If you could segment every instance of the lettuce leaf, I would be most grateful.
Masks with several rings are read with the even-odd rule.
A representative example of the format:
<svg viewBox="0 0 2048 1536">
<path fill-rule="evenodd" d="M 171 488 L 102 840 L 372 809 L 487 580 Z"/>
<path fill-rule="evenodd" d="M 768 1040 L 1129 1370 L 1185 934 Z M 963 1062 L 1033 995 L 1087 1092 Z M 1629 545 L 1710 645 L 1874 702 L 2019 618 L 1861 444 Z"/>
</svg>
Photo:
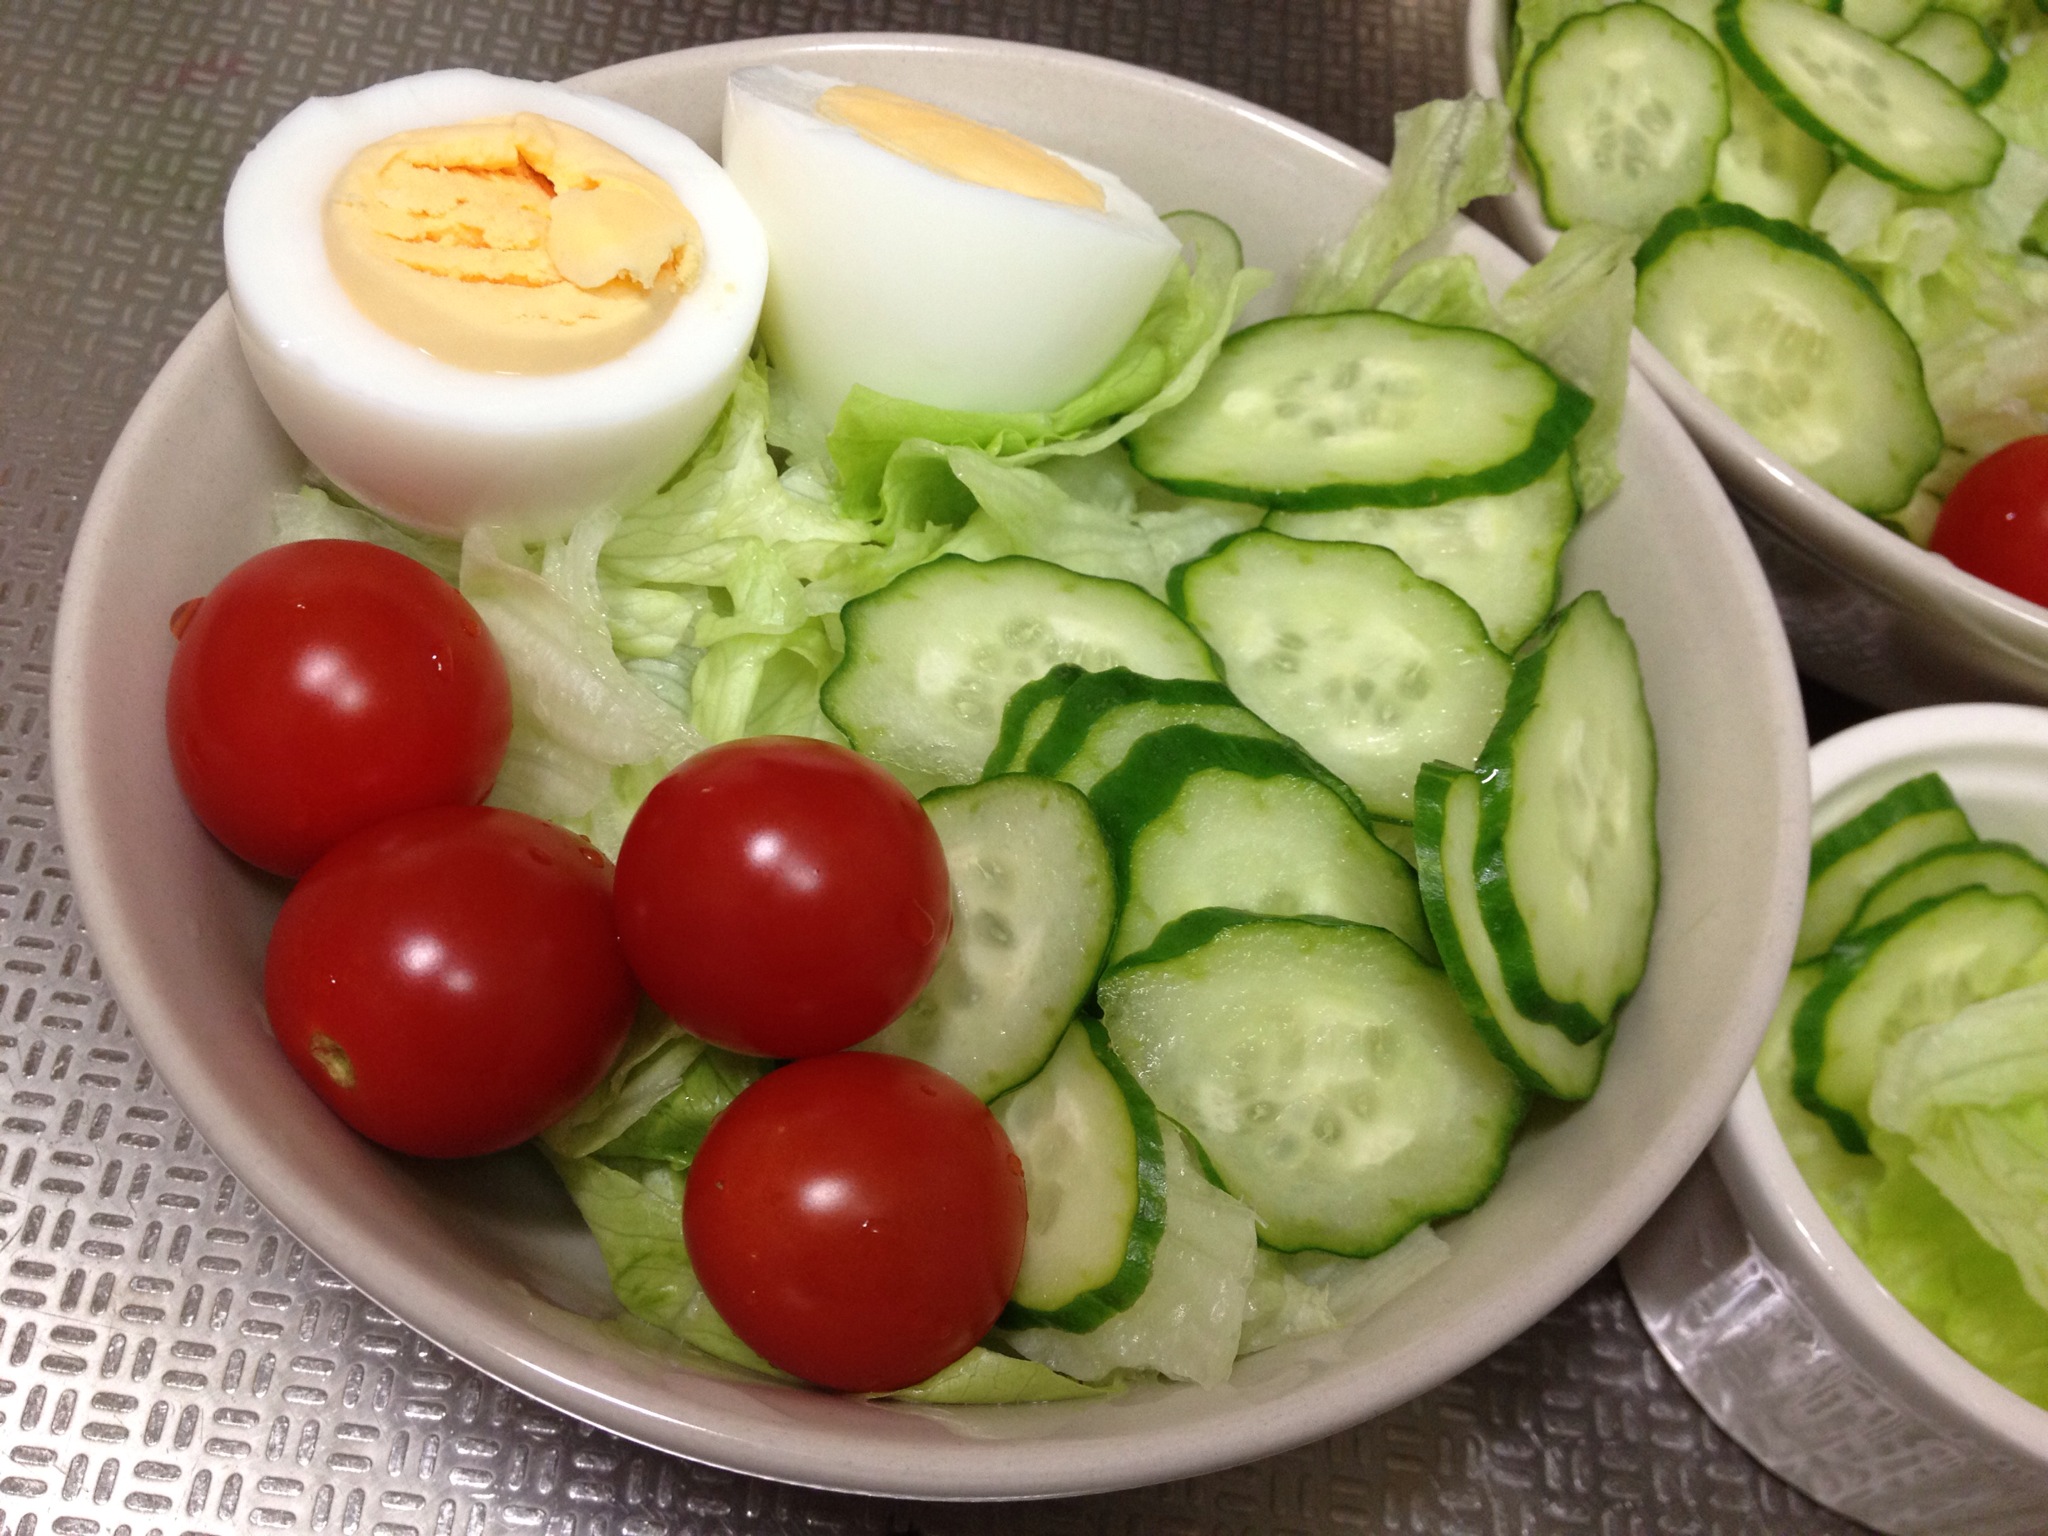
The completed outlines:
<svg viewBox="0 0 2048 1536">
<path fill-rule="evenodd" d="M 1378 308 L 1424 323 L 1478 329 L 1499 333 L 1502 325 L 1500 314 L 1472 256 L 1453 254 L 1417 262 L 1401 275 L 1381 299 Z"/>
<path fill-rule="evenodd" d="M 537 728 L 562 744 L 597 762 L 620 766 L 687 751 L 700 744 L 687 724 L 626 667 L 614 650 L 596 576 L 596 558 L 614 522 L 601 513 L 583 521 L 566 538 L 547 547 L 536 570 L 524 545 L 486 528 L 473 528 L 463 543 L 459 587 L 490 630 L 507 667 L 515 708 Z"/>
<path fill-rule="evenodd" d="M 692 1305 L 700 1293 L 682 1236 L 680 1179 L 658 1174 L 649 1180 L 637 1179 L 590 1158 L 565 1157 L 551 1153 L 550 1160 L 597 1242 L 618 1300 L 632 1316 L 681 1337 Z"/>
<path fill-rule="evenodd" d="M 2048 1407 L 2048 1314 L 2030 1296 L 2010 1258 L 1985 1241 L 1971 1224 L 1914 1165 L 1905 1146 L 1882 1131 L 1873 1140 L 1884 1171 L 1867 1200 L 1867 1231 L 1857 1251 L 1880 1284 L 1941 1339 L 1988 1376 L 2040 1406 Z"/>
<path fill-rule="evenodd" d="M 1361 214 L 1343 243 L 1312 260 L 1298 287 L 1291 310 L 1299 315 L 1373 308 L 1385 291 L 1401 257 L 1446 226 L 1464 206 L 1478 197 L 1504 194 L 1511 188 L 1512 126 L 1509 111 L 1502 102 L 1470 93 L 1462 99 L 1432 101 L 1395 116 L 1395 144 L 1387 185 Z"/>
<path fill-rule="evenodd" d="M 912 441 L 899 450 L 885 493 L 894 517 L 936 519 L 958 512 L 957 489 L 973 509 L 942 549 L 980 560 L 1021 553 L 1084 573 L 1130 581 L 1163 598 L 1172 567 L 1203 554 L 1220 539 L 1259 524 L 1265 509 L 1249 504 L 1183 499 L 1161 489 L 1133 470 L 1120 444 L 1090 456 L 1045 459 L 1033 466 L 997 459 L 971 448 Z M 948 484 L 900 472 L 915 463 L 945 470 Z"/>
<path fill-rule="evenodd" d="M 692 1059 L 677 1085 L 615 1136 L 598 1146 L 595 1156 L 614 1165 L 624 1162 L 658 1162 L 686 1170 L 715 1119 L 747 1086 L 769 1071 L 772 1062 L 706 1045 Z"/>
<path fill-rule="evenodd" d="M 461 548 L 456 541 L 418 532 L 381 517 L 349 499 L 316 485 L 304 485 L 294 492 L 278 494 L 272 506 L 274 544 L 332 538 L 369 542 L 405 555 L 429 567 L 452 584 L 457 580 Z"/>
<path fill-rule="evenodd" d="M 541 1137 L 549 1152 L 568 1159 L 587 1156 L 612 1141 L 668 1096 L 682 1081 L 708 1046 L 704 1041 L 682 1029 L 644 998 L 629 1033 L 604 1080 Z"/>
<path fill-rule="evenodd" d="M 923 1382 L 882 1396 L 899 1400 L 939 1404 L 996 1404 L 1069 1400 L 1104 1396 L 1104 1389 L 1077 1381 L 1035 1362 L 979 1346 Z"/>
<path fill-rule="evenodd" d="M 1594 410 L 1572 444 L 1574 478 L 1583 508 L 1595 508 L 1621 485 L 1618 450 L 1626 397 L 1635 301 L 1634 255 L 1640 237 L 1624 230 L 1583 224 L 1565 232 L 1549 254 L 1510 284 L 1500 298 L 1501 332 L 1592 397 Z"/>
<path fill-rule="evenodd" d="M 1332 1330 L 1367 1318 L 1449 1258 L 1450 1247 L 1429 1225 L 1422 1225 L 1382 1253 L 1365 1260 L 1311 1252 L 1283 1254 L 1263 1248 L 1258 1251 L 1238 1347 L 1241 1355 L 1259 1351 L 1289 1340 Z"/>
<path fill-rule="evenodd" d="M 1870 1111 L 1877 1125 L 1909 1144 L 1912 1165 L 1962 1212 L 1981 1236 L 2013 1260 L 2025 1289 L 2038 1305 L 2048 1309 L 2048 982 L 1975 1003 L 1944 1021 L 1922 1027 L 1895 1041 L 1881 1056 Z"/>
</svg>

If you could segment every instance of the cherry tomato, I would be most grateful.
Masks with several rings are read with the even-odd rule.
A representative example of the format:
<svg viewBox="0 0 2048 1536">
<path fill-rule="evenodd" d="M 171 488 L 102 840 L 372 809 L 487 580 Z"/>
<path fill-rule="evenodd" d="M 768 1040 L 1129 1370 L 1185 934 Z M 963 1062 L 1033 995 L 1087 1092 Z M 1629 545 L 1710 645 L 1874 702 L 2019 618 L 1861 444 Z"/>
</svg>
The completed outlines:
<svg viewBox="0 0 2048 1536">
<path fill-rule="evenodd" d="M 1946 498 L 1935 526 L 1930 547 L 1964 570 L 2030 601 L 2048 605 L 2048 435 L 2017 440 L 1984 457 L 1966 473 Z"/>
<path fill-rule="evenodd" d="M 621 938 L 630 964 L 653 1000 L 691 1031 L 733 1049 L 779 1058 L 821 1054 L 856 1044 L 900 1015 L 929 980 L 951 929 L 950 885 L 943 850 L 927 816 L 907 790 L 880 768 L 846 748 L 806 738 L 760 737 L 713 747 L 683 764 L 655 787 L 635 816 L 619 852 L 616 894 Z"/>
<path fill-rule="evenodd" d="M 265 996 L 273 1031 L 296 1069 L 342 1119 L 369 1138 L 402 1152 L 435 1157 L 474 1156 L 513 1145 L 555 1121 L 598 1082 L 623 1041 L 638 994 L 617 943 L 610 898 L 611 866 L 587 841 L 534 817 L 487 807 L 440 807 L 389 819 L 336 845 L 293 887 L 279 915 L 266 956 Z"/>
<path fill-rule="evenodd" d="M 347 835 L 397 813 L 432 805 L 475 804 L 488 793 L 506 749 L 511 723 L 510 693 L 503 662 L 475 611 L 446 581 L 411 559 L 374 545 L 346 540 L 314 540 L 279 546 L 243 562 L 197 605 L 185 608 L 169 680 L 167 720 L 171 759 L 182 791 L 200 822 L 233 852 L 263 869 L 294 876 Z"/>
<path fill-rule="evenodd" d="M 954 1079 L 917 1061 L 878 1053 L 850 1052 L 802 1060 L 772 1072 L 746 1088 L 714 1123 L 693 1161 L 685 1189 L 683 1227 L 692 1266 L 715 1310 L 744 1342 L 779 1368 L 836 1391 L 881 1392 L 919 1382 L 966 1353 L 992 1326 L 1014 1287 L 1026 1237 L 1026 1198 L 1022 1166 L 1001 1127 L 984 1105 Z"/>
</svg>

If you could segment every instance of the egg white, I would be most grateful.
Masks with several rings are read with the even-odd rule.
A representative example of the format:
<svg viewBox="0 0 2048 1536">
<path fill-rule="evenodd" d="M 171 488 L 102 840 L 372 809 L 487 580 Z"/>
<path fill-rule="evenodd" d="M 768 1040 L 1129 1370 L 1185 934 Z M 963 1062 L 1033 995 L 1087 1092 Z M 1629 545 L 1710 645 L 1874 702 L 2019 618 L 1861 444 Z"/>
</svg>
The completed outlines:
<svg viewBox="0 0 2048 1536">
<path fill-rule="evenodd" d="M 723 163 L 765 229 L 772 259 L 762 333 L 769 355 L 813 414 L 828 426 L 854 383 L 933 406 L 991 412 L 1048 410 L 1087 388 L 1137 328 L 1179 251 L 1179 242 L 1136 194 L 1109 172 L 1060 156 L 1105 191 L 1104 210 L 1062 204 L 964 181 L 909 160 L 813 113 L 817 95 L 842 81 L 768 65 L 739 71 L 730 78 L 723 130 Z"/>
<path fill-rule="evenodd" d="M 767 258 L 762 230 L 724 171 L 689 138 L 646 114 L 559 86 L 455 69 L 397 79 L 345 97 L 309 99 L 281 120 L 240 165 L 226 201 L 223 237 L 228 279 L 244 355 L 267 403 L 301 452 L 342 489 L 389 516 L 429 531 L 458 536 L 474 524 L 501 524 L 532 538 L 557 534 L 589 512 L 626 507 L 654 491 L 700 442 L 729 395 L 751 344 L 764 294 Z M 398 132 L 524 112 L 540 114 L 593 134 L 667 181 L 697 221 L 703 238 L 703 268 L 663 325 L 620 356 L 585 369 L 550 375 L 494 374 L 449 364 L 385 331 L 357 308 L 333 277 L 325 255 L 322 214 L 332 184 L 358 150 Z"/>
</svg>

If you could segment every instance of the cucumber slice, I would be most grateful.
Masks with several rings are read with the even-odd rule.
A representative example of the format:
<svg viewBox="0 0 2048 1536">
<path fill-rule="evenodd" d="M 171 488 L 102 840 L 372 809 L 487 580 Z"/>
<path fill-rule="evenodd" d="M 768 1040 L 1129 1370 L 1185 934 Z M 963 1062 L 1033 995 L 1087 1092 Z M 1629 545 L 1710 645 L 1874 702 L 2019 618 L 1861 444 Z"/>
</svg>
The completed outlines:
<svg viewBox="0 0 2048 1536">
<path fill-rule="evenodd" d="M 1172 725 L 1194 724 L 1226 734 L 1281 740 L 1280 735 L 1239 703 L 1223 684 L 1203 680 L 1149 678 L 1121 667 L 1085 675 L 1063 698 L 1060 710 L 1029 759 L 1030 772 L 1063 779 L 1085 793 L 1123 761 L 1131 745 L 1143 736 Z"/>
<path fill-rule="evenodd" d="M 1023 1164 L 1029 1216 L 1021 1269 L 1000 1323 L 1007 1328 L 1047 1327 L 1085 1333 L 1132 1305 L 1145 1290 L 1166 1215 L 1166 1170 L 1160 1123 L 1150 1101 L 1111 1050 L 1100 1023 L 1078 1018 L 1068 1028 L 1042 1070 L 990 1106 Z"/>
<path fill-rule="evenodd" d="M 1710 41 L 1722 58 L 1729 94 L 1730 126 L 1716 153 L 1712 196 L 1720 201 L 1744 204 L 1767 217 L 1804 221 L 1834 168 L 1832 153 L 1774 107 L 1727 54 L 1715 22 L 1716 0 L 1651 0 Z"/>
<path fill-rule="evenodd" d="M 1415 829 L 1418 874 L 1424 907 L 1445 968 L 1479 1034 L 1495 1055 L 1531 1089 L 1557 1099 L 1584 1100 L 1597 1088 L 1612 1035 L 1611 1028 L 1584 1042 L 1574 1042 L 1552 1024 L 1530 1019 L 1517 1008 L 1502 979 L 1499 958 L 1480 911 L 1474 867 L 1480 810 L 1479 782 L 1475 774 L 1448 764 L 1426 764 L 1418 778 Z"/>
<path fill-rule="evenodd" d="M 1699 201 L 1712 188 L 1718 147 L 1730 129 L 1729 95 L 1721 52 L 1693 29 L 1654 5 L 1626 3 L 1572 18 L 1532 58 L 1517 126 L 1549 222 L 1564 228 L 1591 221 L 1646 233 L 1670 208 Z"/>
<path fill-rule="evenodd" d="M 1417 576 L 1395 553 L 1372 545 L 1306 542 L 1254 529 L 1226 541 L 1205 557 L 1176 569 L 1169 581 L 1169 597 L 1222 658 L 1229 688 L 1247 707 L 1291 737 L 1354 789 L 1375 818 L 1405 822 L 1412 814 L 1414 776 L 1423 762 L 1438 759 L 1469 765 L 1476 759 L 1505 698 L 1510 667 L 1472 608 L 1448 589 Z"/>
<path fill-rule="evenodd" d="M 1719 201 L 1741 204 L 1766 217 L 1805 223 L 1834 169 L 1832 152 L 1781 112 L 1738 68 L 1729 68 L 1731 126 L 1717 153 L 1712 195 Z"/>
<path fill-rule="evenodd" d="M 1285 1251 L 1312 1248 L 1361 1257 L 1382 1251 L 1425 1220 L 1473 1208 L 1497 1182 L 1526 1101 L 1512 1074 L 1486 1050 L 1445 977 L 1384 929 L 1328 921 L 1262 918 L 1214 911 L 1189 915 L 1165 931 L 1153 948 L 1107 973 L 1098 992 L 1112 1045 L 1160 1108 L 1191 1132 L 1229 1190 L 1253 1208 L 1265 1244 Z"/>
<path fill-rule="evenodd" d="M 932 979 L 902 1015 L 859 1047 L 918 1059 L 951 1075 L 986 1101 L 1027 1078 L 1047 1059 L 1096 976 L 1116 913 L 1115 883 L 1109 851 L 1086 799 L 1069 786 L 1047 779 L 1008 775 L 976 784 L 934 791 L 922 801 L 945 852 L 953 890 L 954 930 Z"/>
<path fill-rule="evenodd" d="M 1657 754 L 1634 645 L 1600 593 L 1588 591 L 1560 612 L 1517 663 L 1503 715 L 1480 758 L 1481 818 L 1475 871 L 1480 908 L 1497 952 L 1505 985 L 1520 1012 L 1555 1025 L 1576 1042 L 1596 1039 L 1643 976 L 1658 897 L 1659 857 L 1656 824 Z"/>
<path fill-rule="evenodd" d="M 1721 0 L 1716 25 L 1731 56 L 1773 103 L 1814 137 L 1866 171 L 1914 192 L 1947 193 L 1984 185 L 1991 181 L 2003 156 L 2006 142 L 1957 88 L 1928 65 L 1874 38 L 1842 19 L 1794 0 Z"/>
<path fill-rule="evenodd" d="M 1241 1202 L 1207 1180 L 1184 1134 L 1175 1128 L 1163 1137 L 1166 1157 L 1166 1225 L 1153 1256 L 1151 1279 L 1135 1303 L 1085 1334 L 1041 1327 L 1005 1332 L 1002 1339 L 1020 1354 L 1079 1380 L 1098 1381 L 1115 1372 L 1151 1372 L 1212 1387 L 1227 1380 L 1235 1362 L 1257 1250 L 1254 1216 Z"/>
<path fill-rule="evenodd" d="M 1823 241 L 1795 225 L 1733 204 L 1712 204 L 1669 213 L 1638 253 L 1637 326 L 1686 378 L 1764 444 L 1841 499 L 1875 516 L 1906 505 L 1943 450 L 1942 430 L 1926 392 L 1919 352 L 1874 288 Z M 1797 0 L 1776 0 L 1808 14 Z"/>
<path fill-rule="evenodd" d="M 1946 1019 L 1968 1005 L 2048 976 L 2048 907 L 2028 895 L 1999 895 L 1975 888 L 1926 901 L 1864 932 L 1841 940 L 1828 955 L 1824 976 L 1801 1006 L 1792 1026 L 1793 1092 L 1802 1105 L 1828 1122 L 1845 1151 L 1868 1152 L 1869 1096 L 1883 1048 L 1913 1029 Z"/>
<path fill-rule="evenodd" d="M 2007 76 L 2008 66 L 1997 45 L 1976 20 L 1951 10 L 1930 9 L 1894 44 L 1900 51 L 1920 60 L 1951 82 L 1972 104 L 1980 104 L 1997 95 Z"/>
<path fill-rule="evenodd" d="M 1940 775 L 1930 772 L 1895 786 L 1857 815 L 1816 840 L 1810 858 L 1809 882 L 1794 960 L 1811 960 L 1825 953 L 1845 931 L 1868 892 L 1893 871 L 1933 849 L 1974 842 L 1974 832 Z"/>
<path fill-rule="evenodd" d="M 1164 605 L 1132 583 L 1080 574 L 1021 555 L 980 562 L 957 556 L 944 556 L 906 571 L 883 588 L 844 606 L 845 655 L 821 688 L 821 708 L 857 749 L 909 772 L 954 785 L 975 779 L 995 748 L 1004 707 L 1019 688 L 1065 660 L 1093 669 L 1122 664 L 1157 677 L 1216 677 L 1213 661 L 1202 641 Z"/>
<path fill-rule="evenodd" d="M 1895 869 L 1870 889 L 1844 931 L 1852 934 L 1876 925 L 1926 899 L 1977 886 L 1999 894 L 2028 894 L 2048 905 L 2048 868 L 2019 845 L 2003 842 L 1973 842 L 1931 850 Z"/>
<path fill-rule="evenodd" d="M 1222 684 L 1198 680 L 1148 678 L 1120 667 L 1086 675 L 1065 700 L 1047 738 L 1033 754 L 1031 771 L 1068 782 L 1086 793 L 1124 761 L 1132 745 L 1143 737 L 1177 724 L 1199 725 L 1221 734 L 1284 742 L 1296 752 L 1301 768 L 1336 793 L 1361 821 L 1370 815 L 1352 788 L 1238 702 Z"/>
<path fill-rule="evenodd" d="M 1416 574 L 1445 586 L 1469 603 L 1484 621 L 1490 640 L 1509 655 L 1550 615 L 1557 595 L 1559 557 L 1581 511 L 1568 460 L 1563 459 L 1524 488 L 1497 496 L 1467 498 L 1430 508 L 1359 508 L 1314 512 L 1272 512 L 1262 525 L 1268 530 L 1298 539 L 1372 544 L 1393 550 Z"/>
<path fill-rule="evenodd" d="M 1379 841 L 1339 795 L 1305 771 L 1293 744 L 1220 734 L 1195 725 L 1179 725 L 1143 738 L 1090 795 L 1115 859 L 1122 906 L 1109 952 L 1110 963 L 1148 947 L 1167 923 L 1198 908 L 1223 907 L 1276 916 L 1311 914 L 1383 926 L 1427 958 L 1435 958 L 1413 874 L 1400 858 Z"/>
<path fill-rule="evenodd" d="M 1511 342 L 1489 332 L 1424 324 L 1381 310 L 1274 318 L 1233 334 L 1189 398 L 1140 427 L 1130 440 L 1133 464 L 1145 474 L 1181 493 L 1307 509 L 1358 505 L 1421 506 L 1517 489 L 1545 471 L 1562 455 L 1591 412 L 1591 400 Z"/>
<path fill-rule="evenodd" d="M 1897 40 L 1915 26 L 1929 8 L 1929 0 L 1843 0 L 1837 12 L 1845 22 L 1870 36 L 1886 42 Z"/>
<path fill-rule="evenodd" d="M 1024 770 L 1028 757 L 1057 714 L 1064 695 L 1076 680 L 1088 674 L 1074 663 L 1061 663 L 1039 678 L 1017 689 L 1003 709 L 996 742 L 980 776 L 985 779 Z"/>
</svg>

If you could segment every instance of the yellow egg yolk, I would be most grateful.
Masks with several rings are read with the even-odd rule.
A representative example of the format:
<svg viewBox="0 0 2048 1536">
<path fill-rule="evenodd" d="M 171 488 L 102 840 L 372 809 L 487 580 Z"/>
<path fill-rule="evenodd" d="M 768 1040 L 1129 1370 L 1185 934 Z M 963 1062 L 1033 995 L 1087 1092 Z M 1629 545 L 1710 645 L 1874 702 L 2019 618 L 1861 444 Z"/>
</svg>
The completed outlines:
<svg viewBox="0 0 2048 1536">
<path fill-rule="evenodd" d="M 1100 210 L 1106 206 L 1103 189 L 1063 160 L 1023 138 L 923 102 L 872 86 L 836 85 L 819 94 L 814 108 L 821 118 L 853 129 L 870 142 L 927 168 L 967 182 L 1047 201 Z"/>
<path fill-rule="evenodd" d="M 666 181 L 594 135 L 535 114 L 522 115 L 411 131 L 372 144 L 349 161 L 329 193 L 323 220 L 327 258 L 344 291 L 365 315 L 392 335 L 454 365 L 489 372 L 545 375 L 588 367 L 622 354 L 661 325 L 701 271 L 699 226 Z"/>
</svg>

